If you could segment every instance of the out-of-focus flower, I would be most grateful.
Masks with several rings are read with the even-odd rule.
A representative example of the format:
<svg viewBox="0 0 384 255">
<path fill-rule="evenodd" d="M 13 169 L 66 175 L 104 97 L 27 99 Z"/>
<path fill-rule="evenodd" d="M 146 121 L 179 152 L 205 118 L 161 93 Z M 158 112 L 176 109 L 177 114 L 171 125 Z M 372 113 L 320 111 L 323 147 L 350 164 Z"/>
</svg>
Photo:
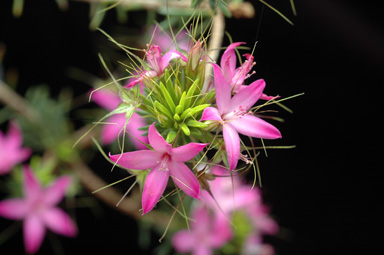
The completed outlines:
<svg viewBox="0 0 384 255">
<path fill-rule="evenodd" d="M 126 131 L 130 134 L 128 137 L 138 150 L 147 148 L 140 142 L 148 143 L 148 137 L 141 135 L 145 132 L 138 129 L 147 125 L 146 124 L 145 120 L 138 114 L 134 112 L 130 118 L 129 122 L 126 124 L 126 117 L 124 113 L 120 113 L 113 115 L 106 120 L 107 124 L 104 125 L 101 132 L 101 140 L 104 145 L 109 144 L 116 140 L 122 132 L 125 124 L 126 126 Z M 102 89 L 96 90 L 92 93 L 92 100 L 99 105 L 107 110 L 112 111 L 119 105 L 122 101 L 118 94 L 110 90 L 106 89 Z"/>
<path fill-rule="evenodd" d="M 237 245 L 238 252 L 245 255 L 273 255 L 274 251 L 273 247 L 262 242 L 262 236 L 265 234 L 276 234 L 279 228 L 277 224 L 268 214 L 267 208 L 263 205 L 260 190 L 247 185 L 241 181 L 239 177 L 234 175 L 230 176 L 225 168 L 218 166 L 214 166 L 205 173 L 215 178 L 209 182 L 209 190 L 201 190 L 201 200 L 193 207 L 191 215 L 191 226 L 190 230 L 182 230 L 173 235 L 172 244 L 177 252 L 186 253 L 192 253 L 192 255 L 206 255 L 214 254 L 214 250 L 221 249 L 225 249 L 225 245 L 235 239 L 237 240 L 232 244 Z"/>
<path fill-rule="evenodd" d="M 181 58 L 185 62 L 187 62 L 187 58 L 181 53 L 175 50 L 171 50 L 166 53 L 162 57 L 160 46 L 152 44 L 149 49 L 149 50 L 145 52 L 148 64 L 151 66 L 152 70 L 146 71 L 140 74 L 139 78 L 135 79 L 125 87 L 130 88 L 141 82 L 142 82 L 146 79 L 150 79 L 162 75 L 166 67 L 167 67 L 171 60 L 178 58 Z"/>
<path fill-rule="evenodd" d="M 241 66 L 236 68 L 237 62 L 236 58 L 235 48 L 246 43 L 242 42 L 237 42 L 229 45 L 223 54 L 220 62 L 221 68 L 222 73 L 230 87 L 233 93 L 237 93 L 248 86 L 243 85 L 245 79 L 249 77 L 256 72 L 249 73 L 255 64 L 253 55 L 248 54 L 244 54 L 246 59 Z M 266 100 L 270 100 L 278 97 L 269 96 L 263 93 L 262 93 L 259 99 Z"/>
<path fill-rule="evenodd" d="M 193 255 L 208 255 L 213 254 L 213 250 L 221 247 L 227 243 L 232 237 L 232 232 L 228 222 L 224 222 L 211 214 L 205 207 L 201 206 L 194 209 L 192 216 L 191 214 L 192 219 L 190 231 L 188 230 L 182 230 L 178 232 L 173 236 L 172 241 L 173 246 L 177 252 L 185 253 L 189 252 Z"/>
<path fill-rule="evenodd" d="M 162 30 L 160 27 L 156 26 L 152 26 L 147 34 L 151 36 L 153 38 L 152 40 L 152 44 L 158 45 L 162 51 L 164 51 L 171 50 L 171 51 L 180 49 L 181 50 L 188 51 L 189 45 L 188 39 L 189 39 L 185 30 L 182 31 L 176 35 L 175 36 L 175 40 L 172 39 L 172 35 L 169 34 Z M 177 43 L 177 48 L 175 44 L 175 43 Z"/>
<path fill-rule="evenodd" d="M 216 100 L 217 108 L 209 107 L 204 110 L 201 120 L 209 120 L 216 121 L 223 127 L 223 134 L 228 160 L 230 170 L 234 169 L 237 165 L 240 155 L 240 138 L 238 133 L 248 136 L 257 138 L 272 139 L 281 138 L 281 134 L 277 128 L 263 120 L 257 117 L 253 116 L 249 110 L 256 102 L 260 97 L 265 86 L 264 80 L 257 80 L 232 97 L 231 96 L 231 88 L 222 73 L 219 66 L 215 64 L 212 64 L 214 68 L 214 77 L 216 96 Z"/>
<path fill-rule="evenodd" d="M 43 188 L 33 174 L 27 165 L 23 170 L 23 186 L 24 198 L 16 198 L 0 201 L 0 216 L 14 220 L 23 220 L 23 230 L 26 252 L 31 253 L 35 253 L 40 247 L 46 233 L 46 228 L 58 234 L 70 237 L 74 237 L 77 233 L 77 227 L 69 216 L 60 208 L 56 206 L 63 198 L 67 189 L 71 182 L 70 177 L 66 176 L 57 178 L 50 186 Z"/>
<path fill-rule="evenodd" d="M 12 170 L 12 169 L 16 164 L 20 163 L 29 158 L 32 152 L 30 148 L 22 148 L 22 134 L 18 126 L 15 122 L 10 122 L 8 131 L 6 135 L 0 131 L 0 175 L 3 175 L 7 173 Z"/>
<path fill-rule="evenodd" d="M 228 219 L 232 213 L 236 211 L 243 211 L 248 217 L 254 227 L 253 234 L 259 236 L 262 234 L 276 234 L 278 230 L 278 225 L 268 214 L 268 209 L 264 204 L 263 206 L 260 190 L 244 184 L 238 177 L 233 175 L 232 178 L 228 176 L 228 172 L 224 167 L 215 166 L 210 169 L 210 173 L 218 177 L 212 181 L 209 182 L 210 192 L 203 190 L 201 196 L 207 207 L 214 211 L 219 217 L 224 213 Z"/>
<path fill-rule="evenodd" d="M 172 145 L 168 144 L 156 129 L 153 123 L 149 128 L 148 135 L 149 143 L 155 150 L 141 150 L 114 155 L 110 155 L 110 159 L 115 162 L 126 168 L 136 170 L 144 170 L 151 169 L 145 181 L 142 198 L 142 202 L 143 214 L 151 211 L 158 201 L 163 193 L 167 185 L 170 176 L 177 186 L 188 195 L 195 198 L 199 198 L 200 187 L 197 178 L 192 172 L 183 162 L 190 160 L 196 156 L 207 144 L 197 143 L 191 143 L 172 149 Z"/>
</svg>

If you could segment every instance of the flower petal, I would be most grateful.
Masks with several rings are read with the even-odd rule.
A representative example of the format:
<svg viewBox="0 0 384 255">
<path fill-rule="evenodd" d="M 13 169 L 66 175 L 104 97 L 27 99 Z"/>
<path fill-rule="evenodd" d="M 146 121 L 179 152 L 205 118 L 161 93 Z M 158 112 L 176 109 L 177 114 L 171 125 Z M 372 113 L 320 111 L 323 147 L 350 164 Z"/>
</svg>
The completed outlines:
<svg viewBox="0 0 384 255">
<path fill-rule="evenodd" d="M 5 218 L 15 220 L 19 220 L 23 219 L 28 212 L 27 202 L 23 199 L 17 198 L 14 199 L 9 199 L 1 201 L 0 202 L 0 216 L 4 217 Z"/>
<path fill-rule="evenodd" d="M 194 158 L 199 152 L 203 150 L 206 145 L 208 145 L 208 143 L 191 143 L 175 148 L 172 149 L 172 155 L 171 153 L 172 159 L 172 160 L 182 162 L 190 160 Z"/>
<path fill-rule="evenodd" d="M 177 162 L 172 160 L 168 165 L 169 169 L 170 175 L 177 186 L 182 190 L 188 195 L 194 198 L 200 199 L 199 195 L 200 189 L 200 185 L 196 177 L 190 169 L 183 163 Z"/>
<path fill-rule="evenodd" d="M 263 91 L 265 87 L 265 81 L 262 79 L 260 79 L 255 81 L 248 86 L 242 89 L 240 92 L 233 96 L 230 102 L 229 110 L 227 111 L 235 111 L 241 106 L 246 109 L 248 109 L 252 107 L 258 100 L 262 94 Z"/>
<path fill-rule="evenodd" d="M 110 111 L 114 110 L 122 101 L 117 93 L 114 92 L 109 89 L 96 89 L 92 91 L 90 95 L 92 100 L 93 101 L 100 106 Z"/>
<path fill-rule="evenodd" d="M 196 244 L 195 239 L 194 240 L 192 233 L 187 230 L 182 230 L 178 232 L 172 237 L 172 244 L 176 251 L 178 252 L 185 253 L 193 250 Z"/>
<path fill-rule="evenodd" d="M 38 196 L 38 194 L 42 192 L 42 189 L 40 184 L 33 174 L 31 168 L 27 165 L 23 167 L 23 187 L 24 195 L 26 198 L 31 197 L 29 198 Z"/>
<path fill-rule="evenodd" d="M 228 104 L 229 104 L 231 97 L 231 90 L 230 86 L 225 78 L 222 73 L 222 71 L 219 66 L 213 63 L 212 63 L 214 70 L 214 78 L 215 88 L 216 98 L 216 102 L 218 109 L 221 114 L 226 113 L 227 113 Z"/>
<path fill-rule="evenodd" d="M 203 112 L 202 117 L 200 120 L 200 121 L 207 120 L 222 121 L 221 115 L 220 114 L 218 110 L 218 109 L 211 107 L 206 107 Z"/>
<path fill-rule="evenodd" d="M 58 178 L 50 185 L 50 186 L 45 189 L 44 196 L 44 202 L 48 205 L 55 205 L 59 203 L 64 197 L 67 189 L 70 185 L 71 183 L 71 177 L 69 176 L 63 176 Z"/>
<path fill-rule="evenodd" d="M 117 139 L 122 132 L 123 129 L 126 121 L 125 115 L 126 114 L 123 113 L 119 114 L 115 114 L 108 118 L 106 122 L 108 123 L 103 126 L 101 133 L 101 140 L 104 145 L 107 145 L 111 143 Z"/>
<path fill-rule="evenodd" d="M 167 185 L 169 177 L 169 171 L 161 170 L 160 169 L 160 165 L 154 167 L 149 173 L 145 181 L 142 197 L 142 202 L 143 214 L 145 214 L 150 211 L 151 211 L 158 201 L 163 193 Z"/>
<path fill-rule="evenodd" d="M 31 215 L 27 218 L 26 218 L 23 224 L 23 229 L 24 241 L 26 252 L 31 254 L 37 252 L 37 251 L 40 247 L 42 243 L 46 233 L 46 230 L 43 223 L 40 219 L 40 218 L 35 215 Z"/>
<path fill-rule="evenodd" d="M 234 128 L 240 133 L 247 136 L 258 138 L 271 139 L 275 139 L 280 138 L 282 137 L 280 132 L 277 128 L 265 121 L 257 117 L 250 115 L 245 115 L 240 118 L 231 121 L 229 124 L 230 125 Z"/>
<path fill-rule="evenodd" d="M 155 151 L 163 153 L 170 153 L 172 148 L 172 146 L 165 141 L 165 140 L 157 130 L 154 123 L 149 127 L 148 133 L 148 137 L 150 145 L 155 149 Z"/>
<path fill-rule="evenodd" d="M 228 123 L 224 125 L 223 126 L 223 135 L 227 154 L 229 167 L 231 171 L 232 170 L 236 167 L 239 159 L 240 151 L 240 138 L 236 130 Z"/>
<path fill-rule="evenodd" d="M 234 72 L 236 68 L 236 59 L 235 48 L 242 44 L 246 44 L 243 42 L 237 42 L 229 45 L 223 54 L 221 58 L 221 60 L 220 64 L 224 74 L 226 75 L 228 74 L 231 78 L 234 74 Z"/>
<path fill-rule="evenodd" d="M 159 160 L 161 160 L 162 154 L 155 151 L 149 150 L 140 150 L 138 151 L 128 152 L 120 154 L 113 155 L 109 155 L 110 159 L 123 167 L 130 169 L 143 170 L 150 169 L 157 165 Z"/>
<path fill-rule="evenodd" d="M 58 234 L 70 237 L 72 237 L 76 236 L 77 232 L 77 228 L 75 224 L 69 216 L 62 209 L 57 207 L 53 207 L 42 214 L 42 220 L 49 229 L 54 232 Z"/>
<path fill-rule="evenodd" d="M 171 60 L 176 58 L 180 58 L 185 62 L 187 62 L 187 58 L 181 53 L 175 50 L 170 50 L 172 51 L 169 51 L 162 57 L 161 62 L 160 69 L 161 67 L 161 74 L 168 65 Z"/>
<path fill-rule="evenodd" d="M 148 138 L 149 137 L 141 135 L 146 131 L 139 130 L 139 128 L 146 126 L 146 123 L 144 119 L 139 114 L 135 113 L 133 113 L 126 127 L 126 131 L 130 134 L 130 138 L 136 148 L 141 149 L 147 149 L 145 148 L 147 147 L 140 142 L 147 143 L 148 143 Z"/>
</svg>

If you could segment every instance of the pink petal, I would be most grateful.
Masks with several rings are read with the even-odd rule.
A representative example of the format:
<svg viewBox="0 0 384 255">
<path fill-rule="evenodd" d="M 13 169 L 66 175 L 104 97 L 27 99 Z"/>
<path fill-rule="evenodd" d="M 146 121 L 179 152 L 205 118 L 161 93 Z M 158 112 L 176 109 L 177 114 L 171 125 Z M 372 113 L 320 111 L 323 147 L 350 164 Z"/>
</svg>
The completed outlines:
<svg viewBox="0 0 384 255">
<path fill-rule="evenodd" d="M 23 178 L 24 176 L 23 182 L 24 196 L 28 198 L 32 198 L 38 196 L 42 191 L 42 189 L 39 182 L 38 181 L 34 176 L 32 171 L 29 166 L 24 166 L 23 169 Z"/>
<path fill-rule="evenodd" d="M 55 205 L 59 203 L 64 197 L 67 189 L 70 186 L 71 182 L 71 177 L 67 176 L 63 176 L 58 178 L 50 185 L 50 186 L 45 189 L 44 196 L 44 202 L 48 205 Z"/>
<path fill-rule="evenodd" d="M 227 154 L 229 167 L 231 171 L 232 170 L 236 168 L 239 159 L 240 153 L 240 138 L 236 130 L 230 126 L 228 122 L 227 124 L 223 125 L 223 135 Z"/>
<path fill-rule="evenodd" d="M 231 97 L 231 90 L 230 86 L 227 81 L 224 77 L 221 70 L 219 66 L 213 63 L 212 63 L 214 70 L 214 79 L 215 87 L 216 99 L 216 103 L 220 113 L 227 113 L 228 104 L 229 104 Z"/>
<path fill-rule="evenodd" d="M 232 77 L 236 68 L 236 59 L 235 48 L 242 44 L 246 44 L 243 42 L 237 42 L 229 45 L 223 54 L 221 59 L 221 63 L 220 64 L 224 74 L 227 75 L 227 74 L 231 76 Z"/>
<path fill-rule="evenodd" d="M 24 218 L 27 214 L 29 209 L 25 200 L 24 199 L 14 198 L 16 199 L 11 199 L 0 201 L 0 216 L 1 216 L 8 219 L 16 220 L 20 220 Z"/>
<path fill-rule="evenodd" d="M 172 244 L 175 249 L 177 252 L 186 253 L 193 250 L 193 249 L 196 244 L 195 240 L 191 233 L 187 230 L 183 230 L 178 232 L 173 236 L 172 240 Z"/>
<path fill-rule="evenodd" d="M 210 236 L 211 247 L 215 248 L 219 248 L 225 244 L 231 239 L 233 235 L 231 226 L 229 220 L 225 218 L 223 214 L 220 212 L 213 220 L 212 228 L 211 232 L 216 234 Z"/>
<path fill-rule="evenodd" d="M 161 74 L 163 70 L 161 68 L 162 57 L 161 56 L 161 50 L 159 46 L 155 45 L 151 45 L 150 49 L 146 52 L 147 61 L 151 67 L 157 74 L 157 75 Z"/>
<path fill-rule="evenodd" d="M 136 148 L 141 149 L 146 149 L 146 146 L 139 142 L 140 141 L 144 143 L 148 143 L 148 138 L 147 136 L 143 136 L 144 131 L 138 129 L 147 125 L 144 119 L 138 114 L 137 113 L 133 113 L 128 124 L 127 125 L 126 130 L 127 128 L 127 132 L 131 134 L 129 136 Z M 139 141 L 136 140 L 138 139 Z"/>
<path fill-rule="evenodd" d="M 230 125 L 237 130 L 236 131 L 244 135 L 257 138 L 272 139 L 274 139 L 281 138 L 281 134 L 279 130 L 275 127 L 267 122 L 257 117 L 250 115 L 245 115 L 241 117 L 231 121 L 229 124 Z"/>
<path fill-rule="evenodd" d="M 235 111 L 241 106 L 247 109 L 251 108 L 256 102 L 260 97 L 265 87 L 265 81 L 262 79 L 260 79 L 253 82 L 253 83 L 248 86 L 244 88 L 231 99 L 229 108 L 227 113 L 231 111 Z"/>
<path fill-rule="evenodd" d="M 164 191 L 167 185 L 169 177 L 169 171 L 164 170 L 160 170 L 160 165 L 158 165 L 151 170 L 147 177 L 145 181 L 142 197 L 142 204 L 143 214 L 145 214 L 153 209 L 153 208 L 157 203 Z"/>
<path fill-rule="evenodd" d="M 141 170 L 151 169 L 151 168 L 155 167 L 162 158 L 163 154 L 159 153 L 155 151 L 147 150 L 138 150 L 140 151 L 135 151 L 123 153 L 122 154 L 110 155 L 109 156 L 112 161 L 116 162 L 123 167 L 130 169 Z"/>
<path fill-rule="evenodd" d="M 203 150 L 206 145 L 209 145 L 206 143 L 191 143 L 175 148 L 172 149 L 172 160 L 176 161 L 183 162 L 193 159 L 194 157 L 198 155 L 199 152 Z"/>
<path fill-rule="evenodd" d="M 104 124 L 101 133 L 101 140 L 104 145 L 110 144 L 111 143 L 117 139 L 118 139 L 120 133 L 121 135 L 122 133 L 126 122 L 126 118 L 124 113 L 120 113 L 122 114 L 117 114 L 113 115 L 106 120 L 107 124 Z"/>
<path fill-rule="evenodd" d="M 41 245 L 45 236 L 46 230 L 44 226 L 42 221 L 35 215 L 32 215 L 25 219 L 23 226 L 24 241 L 26 252 L 31 254 L 37 252 Z"/>
<path fill-rule="evenodd" d="M 183 163 L 177 162 L 172 160 L 168 165 L 169 169 L 170 175 L 177 186 L 182 190 L 188 195 L 194 198 L 200 199 L 199 196 L 200 189 L 200 185 L 196 177 L 190 169 Z"/>
<path fill-rule="evenodd" d="M 96 89 L 92 91 L 91 95 L 91 99 L 100 106 L 110 111 L 114 110 L 122 101 L 118 94 L 108 89 Z"/>
<path fill-rule="evenodd" d="M 165 140 L 160 134 L 157 130 L 154 123 L 149 127 L 148 133 L 148 137 L 150 145 L 155 149 L 153 150 L 163 153 L 170 153 L 172 148 L 172 146 L 165 141 Z"/>
<path fill-rule="evenodd" d="M 208 107 L 203 110 L 202 118 L 200 120 L 200 121 L 207 120 L 222 121 L 221 115 L 218 110 L 218 109 L 212 107 Z"/>
<path fill-rule="evenodd" d="M 21 146 L 22 144 L 22 133 L 19 126 L 18 125 L 15 121 L 11 121 L 9 124 L 9 129 L 7 135 L 7 146 L 9 146 L 11 148 L 17 148 Z"/>
<path fill-rule="evenodd" d="M 72 220 L 62 209 L 57 207 L 52 207 L 54 208 L 49 209 L 43 213 L 42 213 L 41 217 L 46 226 L 52 231 L 58 234 L 70 237 L 72 237 L 76 236 L 77 232 L 77 228 L 75 224 Z"/>
<path fill-rule="evenodd" d="M 173 50 L 174 51 L 169 51 L 162 57 L 161 64 L 160 69 L 161 67 L 161 74 L 168 65 L 171 60 L 176 58 L 180 58 L 185 62 L 187 62 L 187 58 L 181 53 L 177 51 Z"/>
</svg>

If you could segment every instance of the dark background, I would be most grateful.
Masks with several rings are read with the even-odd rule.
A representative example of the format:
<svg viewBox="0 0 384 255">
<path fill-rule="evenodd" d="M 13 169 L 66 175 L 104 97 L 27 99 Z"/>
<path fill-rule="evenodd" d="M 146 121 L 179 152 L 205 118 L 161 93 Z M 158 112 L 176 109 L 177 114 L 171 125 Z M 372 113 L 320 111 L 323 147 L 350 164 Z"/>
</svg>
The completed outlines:
<svg viewBox="0 0 384 255">
<path fill-rule="evenodd" d="M 276 123 L 284 138 L 277 143 L 281 145 L 296 145 L 296 149 L 268 151 L 268 158 L 263 157 L 260 161 L 262 171 L 264 199 L 282 229 L 278 236 L 265 239 L 275 247 L 278 255 L 337 254 L 379 254 L 373 250 L 382 242 L 383 222 L 382 218 L 383 206 L 381 197 L 383 169 L 380 159 L 383 134 L 381 88 L 383 84 L 384 50 L 383 14 L 378 1 L 317 0 L 295 1 L 298 16 L 293 17 L 288 1 L 268 1 L 289 17 L 296 25 L 291 26 L 275 13 L 255 1 L 256 17 L 250 20 L 227 20 L 227 30 L 235 41 L 245 41 L 249 47 L 257 40 L 258 44 L 254 54 L 256 62 L 254 79 L 263 77 L 267 83 L 266 93 L 286 97 L 305 92 L 304 96 L 287 101 L 286 105 L 293 109 L 293 115 L 280 110 L 279 116 L 285 119 L 285 123 Z M 8 46 L 3 66 L 8 70 L 16 67 L 20 76 L 18 89 L 21 93 L 30 86 L 42 83 L 48 84 L 54 94 L 65 86 L 72 86 L 78 94 L 88 91 L 89 87 L 68 77 L 67 67 L 76 67 L 99 76 L 105 75 L 96 54 L 111 45 L 99 32 L 88 31 L 88 5 L 71 1 L 69 10 L 65 12 L 59 11 L 53 0 L 26 4 L 24 15 L 18 19 L 12 18 L 10 5 L 2 2 L 0 9 L 0 41 Z M 138 252 L 136 222 L 101 204 L 105 212 L 103 217 L 96 217 L 86 209 L 80 209 L 76 212 L 80 233 L 77 239 L 58 238 L 67 254 L 77 254 L 80 250 L 100 254 L 151 254 L 150 250 Z M 17 234 L 0 247 L 1 254 L 16 254 L 23 253 L 21 234 Z M 102 28 L 108 32 L 116 28 L 115 12 L 109 12 Z M 50 254 L 52 250 L 50 243 L 46 240 L 41 249 L 42 254 Z M 136 26 L 141 13 L 130 15 L 130 25 Z M 1 224 L 7 225 L 10 221 L 0 220 Z"/>
</svg>

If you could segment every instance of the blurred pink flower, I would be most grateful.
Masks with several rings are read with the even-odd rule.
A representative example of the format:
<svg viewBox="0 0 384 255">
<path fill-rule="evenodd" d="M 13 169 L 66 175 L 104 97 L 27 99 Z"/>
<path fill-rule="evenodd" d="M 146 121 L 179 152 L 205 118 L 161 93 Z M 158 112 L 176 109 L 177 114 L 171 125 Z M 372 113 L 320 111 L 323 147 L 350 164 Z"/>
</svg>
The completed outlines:
<svg viewBox="0 0 384 255">
<path fill-rule="evenodd" d="M 213 250 L 224 246 L 232 237 L 232 233 L 229 222 L 225 222 L 211 214 L 203 205 L 194 209 L 191 215 L 192 220 L 190 230 L 181 230 L 174 235 L 172 239 L 172 244 L 177 252 L 186 253 L 190 253 L 193 255 L 209 255 L 213 254 Z"/>
<path fill-rule="evenodd" d="M 244 80 L 250 77 L 254 72 L 250 74 L 249 73 L 255 64 L 253 55 L 247 54 L 243 54 L 247 58 L 240 67 L 236 68 L 237 63 L 237 59 L 235 51 L 235 48 L 246 43 L 242 42 L 237 42 L 229 45 L 223 54 L 220 63 L 221 67 L 221 71 L 230 87 L 233 92 L 236 93 L 240 92 L 240 91 L 248 86 L 244 85 Z M 260 99 L 265 100 L 270 100 L 276 98 L 272 96 L 268 96 L 262 92 Z"/>
<path fill-rule="evenodd" d="M 230 170 L 233 170 L 237 165 L 240 155 L 240 140 L 239 133 L 248 136 L 257 138 L 272 139 L 281 138 L 281 134 L 277 128 L 265 121 L 253 115 L 249 110 L 259 99 L 265 86 L 264 80 L 257 80 L 243 89 L 232 97 L 231 94 L 231 88 L 222 73 L 219 66 L 215 64 L 212 64 L 214 68 L 214 81 L 215 85 L 217 109 L 212 107 L 207 107 L 204 111 L 201 120 L 208 120 L 217 121 L 223 128 L 223 134 L 228 160 Z"/>
<path fill-rule="evenodd" d="M 123 113 L 113 115 L 106 120 L 107 124 L 104 125 L 101 132 L 101 140 L 104 145 L 109 144 L 116 140 L 123 129 L 126 122 L 126 118 L 124 113 Z M 145 132 L 138 129 L 147 125 L 145 121 L 138 113 L 134 112 L 126 126 L 126 131 L 131 135 L 127 135 L 136 148 L 141 149 L 147 148 L 140 142 L 148 143 L 148 137 L 141 135 Z M 110 90 L 106 89 L 102 89 L 98 90 L 94 90 L 92 94 L 92 100 L 99 105 L 105 109 L 109 111 L 115 110 L 122 101 L 118 94 Z"/>
<path fill-rule="evenodd" d="M 253 188 L 249 185 L 245 185 L 237 176 L 233 175 L 232 179 L 228 174 L 228 171 L 224 167 L 215 166 L 210 169 L 210 173 L 219 176 L 214 180 L 209 182 L 212 197 L 207 191 L 203 190 L 201 194 L 201 201 L 205 203 L 207 207 L 214 211 L 220 217 L 224 213 L 228 219 L 234 211 L 243 211 L 248 217 L 254 227 L 253 235 L 259 236 L 262 234 L 276 234 L 279 228 L 277 224 L 268 214 L 268 208 L 263 204 L 261 194 L 259 189 L 255 187 Z"/>
<path fill-rule="evenodd" d="M 175 50 L 171 50 L 164 54 L 164 56 L 161 55 L 161 50 L 159 46 L 157 45 L 152 44 L 149 50 L 145 52 L 146 58 L 149 65 L 151 66 L 152 70 L 146 71 L 140 74 L 139 78 L 135 79 L 127 85 L 125 87 L 131 88 L 132 87 L 141 82 L 145 79 L 149 79 L 162 75 L 165 69 L 168 65 L 172 59 L 181 58 L 185 63 L 188 59 L 181 53 Z"/>
<path fill-rule="evenodd" d="M 184 30 L 177 34 L 175 40 L 172 39 L 172 35 L 169 34 L 162 30 L 160 27 L 156 26 L 152 26 L 147 34 L 148 34 L 152 37 L 153 35 L 152 44 L 158 45 L 162 51 L 164 51 L 171 50 L 169 51 L 177 50 L 177 48 L 181 50 L 188 51 L 189 47 L 189 43 L 188 40 L 189 38 L 185 30 Z M 177 43 L 177 47 L 175 46 L 175 42 Z"/>
<path fill-rule="evenodd" d="M 149 142 L 154 150 L 141 150 L 114 155 L 110 155 L 110 159 L 115 162 L 126 168 L 136 170 L 144 170 L 151 169 L 145 181 L 142 198 L 142 202 L 143 214 L 151 211 L 158 201 L 163 193 L 167 185 L 170 176 L 177 186 L 189 196 L 199 199 L 200 186 L 196 177 L 188 167 L 183 162 L 190 160 L 196 156 L 207 144 L 197 143 L 191 143 L 172 149 L 172 145 L 168 144 L 156 129 L 154 123 L 149 127 L 148 136 Z"/>
<path fill-rule="evenodd" d="M 30 148 L 22 148 L 22 134 L 18 126 L 15 122 L 10 122 L 8 132 L 5 136 L 0 130 L 0 175 L 4 175 L 11 171 L 16 164 L 20 163 L 29 158 L 32 152 Z"/>
<path fill-rule="evenodd" d="M 38 250 L 42 243 L 46 232 L 46 228 L 58 234 L 70 237 L 74 237 L 77 233 L 77 228 L 72 220 L 63 210 L 56 206 L 63 198 L 67 189 L 70 184 L 71 180 L 68 176 L 58 177 L 48 188 L 43 188 L 27 165 L 23 170 L 23 184 L 24 198 L 16 198 L 0 201 L 0 216 L 14 220 L 23 220 L 23 228 L 25 248 L 27 253 L 34 253 Z"/>
</svg>

